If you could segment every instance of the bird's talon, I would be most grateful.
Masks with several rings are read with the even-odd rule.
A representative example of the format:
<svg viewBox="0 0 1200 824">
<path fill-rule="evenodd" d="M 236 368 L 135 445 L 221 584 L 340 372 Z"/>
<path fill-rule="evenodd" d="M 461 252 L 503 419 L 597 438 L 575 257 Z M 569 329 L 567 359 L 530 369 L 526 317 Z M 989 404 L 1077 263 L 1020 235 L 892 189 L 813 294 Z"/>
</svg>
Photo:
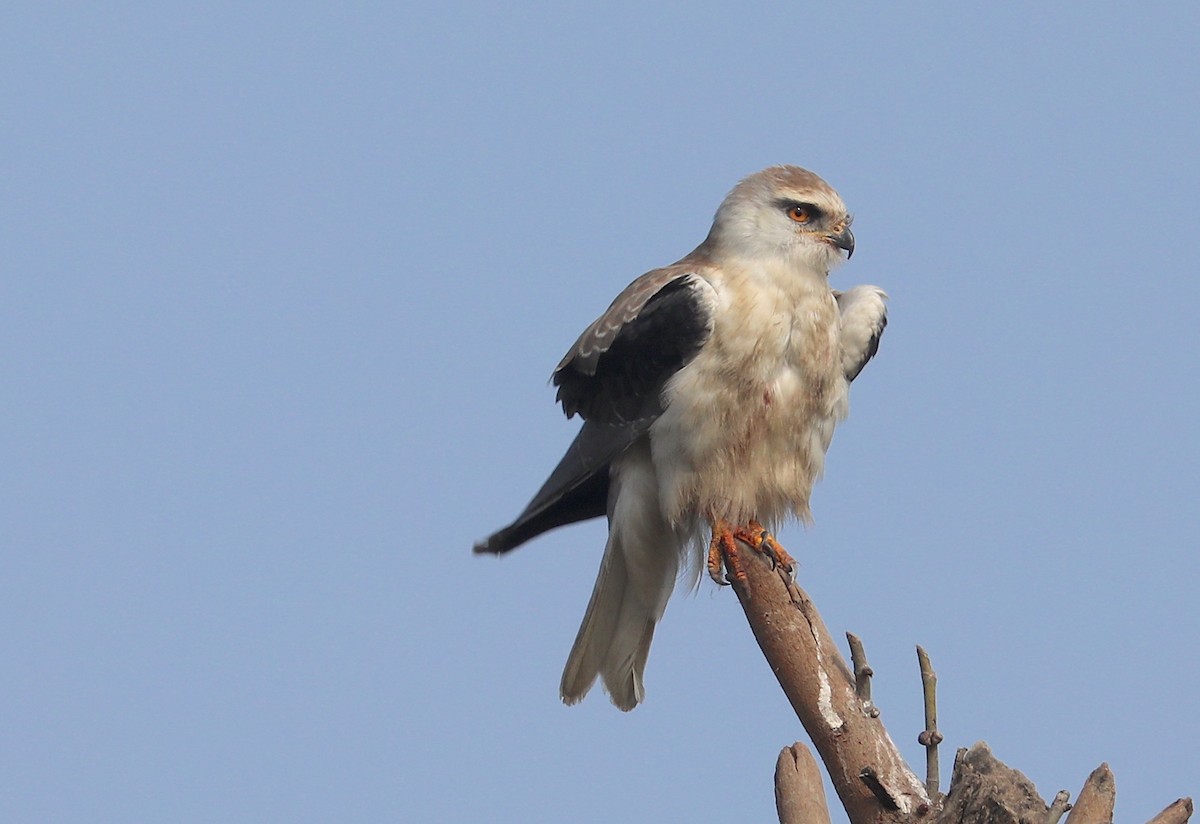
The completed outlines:
<svg viewBox="0 0 1200 824">
<path fill-rule="evenodd" d="M 715 528 L 714 533 L 710 546 L 707 561 L 707 571 L 711 579 L 719 586 L 728 586 L 729 582 L 723 571 L 723 558 L 721 552 L 720 537 Z"/>
<path fill-rule="evenodd" d="M 771 559 L 773 566 L 780 566 L 789 574 L 793 573 L 796 565 L 795 561 L 785 549 L 771 536 L 767 535 L 763 543 L 763 547 L 762 551 Z"/>
</svg>

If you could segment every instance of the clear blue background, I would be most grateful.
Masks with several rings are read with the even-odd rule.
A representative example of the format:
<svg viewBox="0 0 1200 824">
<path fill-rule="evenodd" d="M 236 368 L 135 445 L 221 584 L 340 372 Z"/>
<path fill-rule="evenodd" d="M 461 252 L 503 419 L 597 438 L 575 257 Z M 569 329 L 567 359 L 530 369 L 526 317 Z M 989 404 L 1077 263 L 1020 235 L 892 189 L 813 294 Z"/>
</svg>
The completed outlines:
<svg viewBox="0 0 1200 824">
<path fill-rule="evenodd" d="M 9 4 L 0 27 L 0 352 L 0 559 L 0 819 L 17 822 L 774 820 L 771 774 L 778 749 L 803 736 L 727 589 L 676 595 L 654 644 L 644 707 L 622 715 L 598 691 L 574 709 L 558 703 L 557 680 L 591 589 L 605 534 L 601 522 L 556 532 L 502 560 L 471 557 L 469 546 L 522 508 L 575 432 L 555 407 L 546 376 L 579 331 L 637 274 L 680 257 L 703 238 L 716 205 L 739 177 L 776 162 L 809 166 L 836 186 L 857 215 L 858 252 L 834 284 L 876 283 L 891 292 L 891 322 L 879 356 L 861 376 L 814 502 L 816 526 L 782 533 L 833 632 L 856 631 L 866 642 L 886 723 L 914 767 L 923 765 L 916 642 L 928 648 L 939 674 L 945 774 L 955 748 L 983 739 L 1049 796 L 1108 760 L 1117 775 L 1119 820 L 1140 822 L 1200 785 L 1197 384 L 1200 13 L 1194 3 L 877 4 L 856 8 L 792 2 L 742 6 L 707 3 Z"/>
</svg>

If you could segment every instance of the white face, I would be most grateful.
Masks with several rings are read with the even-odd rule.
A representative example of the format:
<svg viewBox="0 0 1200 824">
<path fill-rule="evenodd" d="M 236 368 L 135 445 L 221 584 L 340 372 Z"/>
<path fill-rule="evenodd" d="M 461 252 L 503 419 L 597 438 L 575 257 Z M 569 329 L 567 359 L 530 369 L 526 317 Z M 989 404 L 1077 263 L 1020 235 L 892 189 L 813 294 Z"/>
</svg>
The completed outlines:
<svg viewBox="0 0 1200 824">
<path fill-rule="evenodd" d="M 828 271 L 845 260 L 853 250 L 853 237 L 849 230 L 852 219 L 840 197 L 815 175 L 793 167 L 775 167 L 748 178 L 735 188 L 719 208 L 713 227 L 713 235 L 722 253 L 742 257 L 780 256 L 790 258 L 797 264 Z M 788 185 L 802 181 L 804 186 Z"/>
</svg>

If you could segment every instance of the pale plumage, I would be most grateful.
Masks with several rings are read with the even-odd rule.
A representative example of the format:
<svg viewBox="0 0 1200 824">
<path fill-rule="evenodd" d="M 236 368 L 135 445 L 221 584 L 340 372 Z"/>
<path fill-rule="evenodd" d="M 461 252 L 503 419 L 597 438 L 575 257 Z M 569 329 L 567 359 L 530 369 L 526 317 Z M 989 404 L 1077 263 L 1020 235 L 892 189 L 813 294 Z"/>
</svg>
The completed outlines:
<svg viewBox="0 0 1200 824">
<path fill-rule="evenodd" d="M 655 626 L 661 617 L 681 566 L 699 571 L 704 527 L 761 521 L 773 527 L 789 516 L 810 519 L 809 498 L 837 423 L 848 413 L 848 385 L 875 353 L 886 321 L 885 294 L 876 287 L 859 286 L 840 294 L 830 289 L 827 273 L 854 250 L 849 215 L 838 194 L 814 174 L 798 167 L 778 166 L 744 179 L 721 204 L 707 239 L 680 262 L 637 278 L 582 335 L 553 373 L 564 412 L 583 416 L 585 424 L 555 471 L 517 520 L 475 547 L 477 552 L 503 553 L 550 528 L 604 514 L 609 518 L 609 537 L 593 594 L 563 675 L 560 694 L 568 704 L 581 700 L 599 675 L 614 704 L 627 711 L 643 699 L 643 672 Z"/>
</svg>

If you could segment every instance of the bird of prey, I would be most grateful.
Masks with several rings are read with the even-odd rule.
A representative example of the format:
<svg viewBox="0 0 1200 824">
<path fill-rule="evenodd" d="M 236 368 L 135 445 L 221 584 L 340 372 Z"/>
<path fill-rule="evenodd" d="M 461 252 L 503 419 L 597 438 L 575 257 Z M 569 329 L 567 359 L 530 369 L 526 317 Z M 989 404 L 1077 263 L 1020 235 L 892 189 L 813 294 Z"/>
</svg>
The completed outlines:
<svg viewBox="0 0 1200 824">
<path fill-rule="evenodd" d="M 830 270 L 854 253 L 851 217 L 839 195 L 816 174 L 795 166 L 774 166 L 743 179 L 721 203 L 706 240 L 679 261 L 636 278 L 583 333 L 554 370 L 552 380 L 566 416 L 580 415 L 584 425 L 554 471 L 517 519 L 474 547 L 476 553 L 502 554 L 553 528 L 606 514 L 610 529 L 594 590 L 562 677 L 559 694 L 567 705 L 581 701 L 599 676 L 614 705 L 628 711 L 644 699 L 643 674 L 655 626 L 662 616 L 681 567 L 699 575 L 708 535 L 707 571 L 723 583 L 722 565 L 737 576 L 736 538 L 788 565 L 791 561 L 769 535 L 787 517 L 810 520 L 809 498 L 837 423 L 848 414 L 848 386 L 876 352 L 886 321 L 886 293 L 871 285 L 835 292 L 827 282 Z"/>
</svg>

